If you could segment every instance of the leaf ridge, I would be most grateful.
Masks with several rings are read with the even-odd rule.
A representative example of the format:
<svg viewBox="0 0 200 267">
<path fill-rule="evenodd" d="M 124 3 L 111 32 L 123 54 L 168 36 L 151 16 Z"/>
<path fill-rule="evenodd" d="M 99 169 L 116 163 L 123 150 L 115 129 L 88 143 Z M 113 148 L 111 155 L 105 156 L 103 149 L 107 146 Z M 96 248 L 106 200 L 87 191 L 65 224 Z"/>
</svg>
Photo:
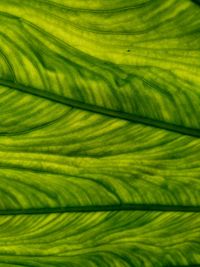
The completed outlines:
<svg viewBox="0 0 200 267">
<path fill-rule="evenodd" d="M 187 206 L 179 205 L 173 206 L 169 205 L 151 204 L 150 205 L 146 204 L 121 204 L 117 205 L 104 205 L 82 206 L 76 206 L 44 208 L 21 209 L 15 210 L 0 210 L 0 216 L 3 215 L 14 215 L 27 214 L 25 215 L 32 214 L 43 214 L 64 213 L 69 213 L 73 212 L 86 213 L 102 212 L 121 211 L 151 211 L 172 212 L 186 212 L 199 213 L 200 211 L 200 206 Z"/>
<path fill-rule="evenodd" d="M 81 102 L 81 101 L 71 99 L 66 97 L 60 96 L 50 92 L 48 92 L 31 87 L 5 80 L 0 79 L 0 85 L 3 86 L 20 91 L 24 93 L 33 95 L 39 97 L 44 98 L 51 101 L 65 105 L 75 108 L 84 110 L 100 114 L 107 116 L 125 120 L 146 125 L 170 131 L 179 133 L 185 135 L 196 137 L 200 137 L 200 131 L 197 129 L 182 126 L 169 123 L 148 118 L 120 111 L 113 110 L 109 109 L 99 106 Z"/>
</svg>

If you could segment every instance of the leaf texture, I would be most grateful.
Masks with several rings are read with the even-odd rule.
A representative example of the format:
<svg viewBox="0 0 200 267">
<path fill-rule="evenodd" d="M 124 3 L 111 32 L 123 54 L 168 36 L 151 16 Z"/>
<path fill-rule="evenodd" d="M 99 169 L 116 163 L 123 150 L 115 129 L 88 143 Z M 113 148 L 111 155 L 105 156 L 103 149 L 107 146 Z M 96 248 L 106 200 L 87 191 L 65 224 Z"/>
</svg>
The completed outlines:
<svg viewBox="0 0 200 267">
<path fill-rule="evenodd" d="M 52 208 L 74 206 L 130 204 L 151 204 L 179 206 L 199 206 L 200 200 L 200 183 L 199 179 L 200 163 L 200 139 L 196 138 L 125 121 L 71 108 L 9 89 L 3 89 L 2 94 L 2 114 L 4 123 L 0 140 L 0 154 L 1 194 L 2 198 L 0 209 L 12 209 Z M 16 128 L 14 121 L 19 121 Z"/>
<path fill-rule="evenodd" d="M 77 2 L 80 8 L 74 7 L 72 1 L 66 1 L 62 5 L 58 2 L 44 1 L 37 1 L 15 0 L 4 1 L 0 3 L 1 18 L 1 54 L 3 65 L 1 79 L 18 83 L 22 87 L 29 86 L 31 91 L 42 90 L 44 94 L 51 93 L 108 109 L 148 118 L 152 120 L 162 121 L 184 127 L 199 129 L 199 103 L 200 99 L 199 90 L 199 63 L 200 57 L 199 46 L 200 42 L 198 30 L 200 25 L 199 18 L 200 10 L 188 0 L 179 1 L 175 0 L 163 1 L 127 1 L 127 5 L 120 1 L 111 2 L 112 9 L 108 8 L 104 1 L 100 1 L 95 9 L 94 1 L 88 1 L 83 8 L 82 0 Z"/>
<path fill-rule="evenodd" d="M 200 266 L 200 121 L 199 117 L 200 111 L 200 8 L 193 1 L 187 0 L 148 1 L 140 0 L 82 1 L 62 0 L 1 0 L 0 5 L 0 226 L 0 266 L 46 266 L 155 267 L 173 267 Z"/>
<path fill-rule="evenodd" d="M 0 257 L 1 264 L 11 264 L 23 266 L 84 266 L 127 266 L 181 266 L 179 265 L 188 266 L 184 263 L 199 262 L 199 255 L 200 245 L 198 241 L 200 237 L 199 229 L 200 219 L 199 215 L 194 213 L 182 213 L 134 211 L 119 211 L 121 212 L 83 213 L 57 214 L 45 215 L 21 215 L 5 217 L 1 216 L 1 230 L 0 251 L 3 256 Z"/>
</svg>

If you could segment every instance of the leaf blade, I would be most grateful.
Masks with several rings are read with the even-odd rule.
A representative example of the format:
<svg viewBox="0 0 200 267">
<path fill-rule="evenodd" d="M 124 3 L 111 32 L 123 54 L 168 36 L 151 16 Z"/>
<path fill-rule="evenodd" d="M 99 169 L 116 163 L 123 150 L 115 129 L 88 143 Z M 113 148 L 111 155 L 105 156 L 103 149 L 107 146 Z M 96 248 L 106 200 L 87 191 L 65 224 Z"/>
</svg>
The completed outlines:
<svg viewBox="0 0 200 267">
<path fill-rule="evenodd" d="M 200 142 L 199 138 L 179 134 L 164 130 L 151 127 L 81 110 L 75 109 L 56 103 L 23 93 L 17 92 L 16 107 L 12 108 L 13 103 L 13 91 L 7 88 L 1 100 L 4 105 L 2 112 L 2 122 L 5 117 L 5 110 L 7 120 L 4 119 L 4 135 L 0 136 L 0 158 L 1 196 L 2 200 L 0 210 L 13 212 L 13 210 L 24 212 L 34 209 L 37 214 L 40 210 L 69 209 L 75 207 L 96 207 L 103 208 L 111 205 L 124 207 L 129 206 L 148 209 L 164 208 L 173 209 L 188 209 L 199 210 L 199 171 L 200 167 L 199 156 L 199 150 Z M 23 122 L 18 127 L 18 131 L 14 134 L 15 121 Z M 44 116 L 40 116 L 43 109 Z M 25 113 L 23 107 L 27 107 Z"/>
<path fill-rule="evenodd" d="M 67 7 L 50 9 L 51 2 L 38 2 L 33 5 L 23 0 L 24 9 L 20 9 L 14 0 L 9 0 L 9 3 L 2 2 L 1 8 L 3 13 L 1 19 L 6 16 L 6 28 L 2 27 L 5 44 L 2 48 L 7 52 L 5 56 L 16 60 L 33 71 L 29 74 L 27 70 L 23 72 L 14 67 L 16 82 L 26 85 L 32 85 L 41 90 L 49 90 L 59 95 L 85 103 L 92 104 L 109 109 L 120 111 L 152 119 L 199 130 L 199 81 L 198 77 L 199 69 L 199 36 L 198 32 L 199 18 L 199 10 L 189 1 L 178 2 L 174 0 L 166 3 L 156 2 L 147 2 L 145 7 L 141 7 L 122 12 L 122 16 L 128 14 L 136 19 L 135 26 L 126 20 L 120 24 L 120 28 L 127 26 L 134 51 L 127 56 L 121 47 L 124 42 L 124 37 L 114 29 L 109 31 L 116 33 L 116 37 L 107 39 L 105 32 L 103 40 L 115 43 L 113 56 L 107 43 L 103 45 L 105 52 L 100 55 L 94 55 L 90 53 L 84 44 L 84 40 L 90 43 L 89 47 L 93 53 L 96 46 L 101 51 L 101 46 L 95 43 L 95 47 L 87 38 L 98 39 L 100 33 L 92 31 L 93 24 L 89 24 L 91 28 L 79 29 L 78 18 L 76 14 Z M 83 24 L 95 19 L 102 20 L 105 11 L 97 15 L 97 13 L 76 9 Z M 145 27 L 148 23 L 158 26 L 158 32 L 130 32 L 138 27 Z M 154 20 L 150 15 L 144 23 L 137 19 L 137 13 L 141 15 L 153 11 L 160 22 Z M 79 46 L 74 45 L 71 30 L 75 39 L 80 40 L 80 34 L 84 33 L 86 37 Z M 71 22 L 67 18 L 66 13 L 71 19 L 75 19 L 77 28 L 68 28 Z M 115 62 L 118 57 L 126 61 L 134 61 L 128 65 L 123 62 Z M 6 49 L 8 45 L 12 47 L 15 59 Z M 37 21 L 38 11 L 41 15 L 39 28 Z M 9 42 L 9 36 L 13 36 L 13 27 L 15 28 L 13 40 Z M 105 27 L 111 27 L 109 21 L 105 20 Z M 150 38 L 153 34 L 157 36 L 154 41 Z M 48 29 L 54 29 L 55 34 L 50 33 Z M 175 9 L 174 13 L 170 14 L 171 9 Z M 188 20 L 181 20 L 183 15 Z M 9 19 L 10 14 L 16 16 Z M 182 25 L 177 27 L 177 21 Z M 179 38 L 184 38 L 181 44 Z M 25 10 L 29 10 L 30 17 Z M 179 108 L 185 105 L 185 109 Z M 187 54 L 186 59 L 182 56 Z M 59 28 L 55 29 L 59 23 Z M 63 87 L 62 84 L 68 85 Z"/>
<path fill-rule="evenodd" d="M 1 215 L 1 224 L 0 253 L 6 255 L 6 262 L 28 266 L 32 264 L 35 266 L 53 266 L 80 266 L 84 263 L 88 266 L 97 266 L 100 264 L 104 266 L 111 266 L 114 264 L 120 264 L 120 266 L 178 266 L 182 265 L 188 266 L 198 264 L 199 242 L 199 222 L 200 218 L 199 214 L 188 213 L 146 212 L 138 211 L 132 212 L 125 211 L 121 212 L 83 213 L 40 215 L 22 215 L 5 217 Z M 190 255 L 186 254 L 189 248 L 192 248 Z M 2 263 L 5 257 L 1 256 L 0 261 Z M 9 226 L 10 232 L 6 231 Z M 21 228 L 16 226 L 21 224 Z M 20 257 L 16 255 L 24 255 Z"/>
</svg>

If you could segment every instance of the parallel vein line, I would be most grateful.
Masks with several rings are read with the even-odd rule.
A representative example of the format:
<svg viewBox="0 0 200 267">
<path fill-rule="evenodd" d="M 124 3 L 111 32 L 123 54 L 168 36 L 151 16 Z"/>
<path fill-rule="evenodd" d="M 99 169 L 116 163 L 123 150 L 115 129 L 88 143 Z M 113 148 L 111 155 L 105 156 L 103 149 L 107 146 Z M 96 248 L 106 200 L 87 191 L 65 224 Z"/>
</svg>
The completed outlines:
<svg viewBox="0 0 200 267">
<path fill-rule="evenodd" d="M 107 108 L 85 103 L 62 96 L 57 95 L 53 93 L 41 90 L 31 87 L 9 81 L 4 80 L 0 80 L 0 86 L 4 86 L 29 94 L 39 97 L 44 98 L 51 101 L 76 108 L 104 115 L 129 121 L 155 127 L 157 128 L 164 129 L 170 131 L 179 133 L 185 135 L 196 137 L 200 137 L 200 130 L 181 126 L 169 123 L 148 118 L 119 111 L 107 109 Z"/>
<path fill-rule="evenodd" d="M 5 215 L 36 214 L 42 214 L 63 213 L 67 213 L 78 212 L 83 213 L 88 212 L 101 212 L 122 211 L 150 211 L 171 212 L 189 212 L 196 213 L 200 212 L 200 206 L 189 206 L 177 205 L 173 206 L 169 205 L 151 204 L 121 204 L 117 205 L 104 205 L 82 206 L 61 207 L 49 208 L 39 208 L 25 209 L 11 210 L 13 209 L 7 210 L 0 210 L 0 217 L 1 215 Z"/>
</svg>

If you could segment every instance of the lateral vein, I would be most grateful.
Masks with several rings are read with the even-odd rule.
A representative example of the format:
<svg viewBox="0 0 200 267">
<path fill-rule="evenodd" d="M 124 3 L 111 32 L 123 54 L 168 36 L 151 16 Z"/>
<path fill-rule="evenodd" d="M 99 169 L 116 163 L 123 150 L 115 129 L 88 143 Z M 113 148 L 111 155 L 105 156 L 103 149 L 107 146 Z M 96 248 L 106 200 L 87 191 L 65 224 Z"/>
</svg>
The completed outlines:
<svg viewBox="0 0 200 267">
<path fill-rule="evenodd" d="M 200 137 L 200 130 L 193 128 L 185 127 L 161 121 L 128 113 L 115 110 L 108 109 L 103 107 L 91 104 L 86 103 L 76 100 L 54 94 L 55 93 L 48 92 L 31 87 L 5 80 L 0 80 L 0 85 L 3 86 L 20 91 L 24 93 L 29 94 L 49 100 L 58 103 L 69 106 L 73 108 L 81 109 L 87 111 L 103 115 L 128 121 L 143 124 L 149 126 L 166 130 L 179 133 L 185 135 L 196 137 Z"/>
</svg>

